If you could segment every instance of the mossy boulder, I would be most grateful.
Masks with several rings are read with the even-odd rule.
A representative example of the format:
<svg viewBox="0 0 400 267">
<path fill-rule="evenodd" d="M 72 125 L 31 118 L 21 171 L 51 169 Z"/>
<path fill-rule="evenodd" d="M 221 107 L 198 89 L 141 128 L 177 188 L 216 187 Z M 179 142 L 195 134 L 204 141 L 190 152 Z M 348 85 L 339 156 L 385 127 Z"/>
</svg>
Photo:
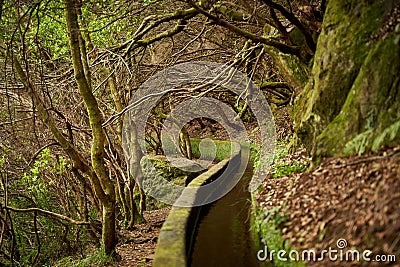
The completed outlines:
<svg viewBox="0 0 400 267">
<path fill-rule="evenodd" d="M 334 155 L 339 155 L 350 151 L 351 141 L 360 134 L 365 134 L 364 138 L 359 138 L 365 147 L 371 147 L 378 137 L 382 140 L 380 144 L 391 144 L 396 137 L 392 135 L 382 137 L 382 133 L 389 127 L 393 127 L 399 119 L 398 95 L 399 83 L 399 55 L 398 32 L 392 32 L 385 38 L 372 39 L 385 25 L 385 19 L 393 9 L 394 1 L 345 0 L 347 1 L 329 1 L 323 24 L 323 28 L 318 40 L 317 49 L 310 78 L 304 90 L 295 103 L 294 123 L 297 136 L 306 146 L 315 158 Z"/>
<path fill-rule="evenodd" d="M 272 57 L 273 61 L 276 66 L 282 73 L 289 85 L 297 91 L 302 90 L 304 86 L 307 81 L 309 73 L 307 64 L 303 63 L 296 55 L 285 54 L 281 52 L 277 49 L 273 47 L 269 46 L 265 46 L 265 48 L 268 52 L 268 54 Z M 292 40 L 299 43 L 295 44 L 305 49 L 306 46 L 305 42 L 304 37 L 296 27 L 289 35 Z M 275 39 L 281 38 L 278 30 L 267 24 L 264 28 L 264 33 L 267 37 Z"/>
<path fill-rule="evenodd" d="M 399 93 L 400 83 L 400 60 L 393 60 L 393 56 L 400 57 L 400 47 L 397 40 L 396 34 L 393 34 L 385 40 L 379 40 L 369 52 L 351 89 L 348 95 L 341 111 L 320 135 L 316 138 L 316 155 L 328 155 L 361 153 L 370 148 L 377 150 L 380 145 L 394 145 L 400 138 L 400 97 Z"/>
<path fill-rule="evenodd" d="M 204 171 L 204 169 L 199 167 L 198 165 L 194 166 L 185 166 L 184 168 L 180 168 L 172 166 L 169 161 L 165 156 L 161 155 L 149 155 L 144 157 L 141 161 L 141 165 L 145 176 L 149 177 L 157 175 L 155 172 L 162 176 L 162 178 L 168 181 L 181 186 L 185 186 L 186 184 Z M 185 171 L 189 169 L 193 169 L 195 171 Z M 154 169 L 149 167 L 153 165 Z"/>
</svg>

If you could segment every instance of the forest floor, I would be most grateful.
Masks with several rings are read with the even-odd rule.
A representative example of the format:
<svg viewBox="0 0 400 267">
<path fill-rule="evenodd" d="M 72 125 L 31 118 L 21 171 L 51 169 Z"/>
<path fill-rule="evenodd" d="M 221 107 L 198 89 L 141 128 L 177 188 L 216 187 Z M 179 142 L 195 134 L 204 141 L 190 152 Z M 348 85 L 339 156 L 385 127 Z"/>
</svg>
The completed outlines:
<svg viewBox="0 0 400 267">
<path fill-rule="evenodd" d="M 345 239 L 343 251 L 348 249 L 369 250 L 373 253 L 369 258 L 374 259 L 375 255 L 396 255 L 396 263 L 388 262 L 386 266 L 400 266 L 400 146 L 389 149 L 383 150 L 378 153 L 359 156 L 328 158 L 309 172 L 295 173 L 277 178 L 270 177 L 263 182 L 263 188 L 256 197 L 258 204 L 266 213 L 272 210 L 279 210 L 279 226 L 283 235 L 283 240 L 288 240 L 298 251 L 312 249 L 318 252 L 329 248 L 338 249 L 338 239 Z M 345 265 L 341 261 L 330 262 L 326 256 L 325 261 L 308 263 L 307 266 L 380 266 L 384 263 L 373 262 L 369 263 L 349 262 Z M 306 160 L 305 150 L 301 150 L 293 155 L 289 155 L 281 160 L 287 164 Z"/>
<path fill-rule="evenodd" d="M 114 266 L 128 267 L 145 266 L 152 266 L 153 257 L 159 234 L 161 227 L 169 213 L 170 208 L 164 208 L 164 209 L 145 211 L 144 216 L 146 222 L 135 225 L 134 229 L 121 231 L 121 233 L 124 237 L 124 241 L 117 245 L 116 251 L 120 255 L 121 259 L 120 261 L 116 262 Z"/>
</svg>

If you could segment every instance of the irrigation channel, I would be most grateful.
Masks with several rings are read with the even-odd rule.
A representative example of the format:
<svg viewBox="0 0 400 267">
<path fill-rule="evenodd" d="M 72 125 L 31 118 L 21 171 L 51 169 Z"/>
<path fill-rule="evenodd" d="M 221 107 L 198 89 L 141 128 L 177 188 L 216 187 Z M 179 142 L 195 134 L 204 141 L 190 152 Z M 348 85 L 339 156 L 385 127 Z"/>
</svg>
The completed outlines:
<svg viewBox="0 0 400 267">
<path fill-rule="evenodd" d="M 260 266 L 257 259 L 250 230 L 250 207 L 251 209 L 250 193 L 247 189 L 247 184 L 252 175 L 251 166 L 249 166 L 246 171 L 244 176 L 234 188 L 226 195 L 222 198 L 210 204 L 201 207 L 194 243 L 189 254 L 188 265 L 193 267 L 212 266 Z"/>
<path fill-rule="evenodd" d="M 225 266 L 250 267 L 267 266 L 256 259 L 257 249 L 254 244 L 253 235 L 250 230 L 251 218 L 251 197 L 248 189 L 248 185 L 253 173 L 253 166 L 251 161 L 247 165 L 245 173 L 233 189 L 223 197 L 209 204 L 191 208 L 173 207 L 170 214 L 162 227 L 157 247 L 153 266 L 157 267 L 164 266 L 185 266 L 202 267 Z M 218 176 L 218 172 L 213 172 L 210 170 L 194 180 L 202 180 L 201 176 L 207 176 L 207 173 L 212 173 L 197 184 L 204 184 L 214 176 Z"/>
</svg>

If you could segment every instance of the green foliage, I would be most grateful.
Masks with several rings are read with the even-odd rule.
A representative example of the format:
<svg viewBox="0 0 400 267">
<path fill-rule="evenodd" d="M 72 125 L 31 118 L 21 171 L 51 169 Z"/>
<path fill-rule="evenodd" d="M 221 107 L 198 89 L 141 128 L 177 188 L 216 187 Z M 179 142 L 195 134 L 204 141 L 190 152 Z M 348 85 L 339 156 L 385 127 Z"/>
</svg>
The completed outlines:
<svg viewBox="0 0 400 267">
<path fill-rule="evenodd" d="M 48 52 L 52 60 L 65 59 L 69 57 L 68 40 L 67 33 L 63 11 L 60 7 L 60 3 L 57 1 L 51 1 L 47 3 L 42 2 L 39 7 L 36 11 L 36 17 L 41 19 L 35 23 L 37 23 L 37 28 L 31 32 L 32 42 L 36 36 L 39 38 L 40 46 Z"/>
<path fill-rule="evenodd" d="M 343 153 L 348 155 L 351 154 L 357 153 L 358 155 L 362 155 L 366 150 L 366 149 L 370 147 L 370 143 L 375 131 L 373 126 L 374 120 L 374 116 L 371 110 L 368 114 L 368 116 L 365 121 L 365 129 L 367 130 L 355 136 L 353 139 L 346 143 L 344 150 L 343 148 Z"/>
<path fill-rule="evenodd" d="M 253 163 L 253 171 L 255 172 L 260 169 L 261 169 L 265 166 L 270 163 L 269 160 L 270 159 L 265 159 L 261 158 L 261 155 L 262 151 L 260 146 L 257 142 L 256 140 L 252 139 L 250 142 L 250 158 Z M 258 128 L 254 129 L 256 130 L 257 129 L 258 131 Z"/>
<path fill-rule="evenodd" d="M 276 148 L 275 153 L 273 158 L 273 162 L 270 167 L 270 169 L 273 178 L 277 178 L 295 173 L 303 172 L 307 170 L 308 164 L 307 162 L 299 160 L 295 160 L 285 159 L 289 154 L 289 146 L 284 142 L 278 142 Z M 256 142 L 252 141 L 251 144 L 251 156 L 254 163 L 254 171 L 256 171 L 260 168 L 263 168 L 266 164 L 270 164 L 269 159 L 260 159 L 261 150 L 260 146 Z"/>
<path fill-rule="evenodd" d="M 40 160 L 35 161 L 34 166 L 30 171 L 30 173 L 25 173 L 21 180 L 21 183 L 26 185 L 36 203 L 39 202 L 43 202 L 40 200 L 46 200 L 47 186 L 40 177 L 41 172 L 46 169 L 49 163 L 50 155 L 50 150 L 45 148 L 40 155 Z"/>
<path fill-rule="evenodd" d="M 24 42 L 24 46 L 29 56 L 27 60 L 41 64 L 46 62 L 68 62 L 70 58 L 66 23 L 62 1 L 41 1 L 38 6 L 19 4 L 20 11 L 16 11 L 16 5 L 11 1 L 5 1 L 3 8 L 9 12 L 3 12 L 0 23 L 0 38 L 7 43 L 13 42 L 15 44 Z M 129 12 L 129 5 L 122 9 L 119 3 L 104 1 L 96 1 L 89 3 L 84 3 L 81 8 L 82 14 L 82 18 L 80 22 L 83 32 L 89 33 L 91 41 L 95 47 L 111 47 L 127 40 L 132 37 L 137 25 L 141 24 L 141 19 L 136 16 L 124 16 L 124 19 L 109 20 L 117 13 L 122 14 Z M 17 25 L 21 22 L 29 27 L 23 35 L 23 41 L 18 31 Z M 17 13 L 21 14 L 26 12 L 26 17 L 19 22 Z M 145 0 L 143 4 L 150 4 L 155 0 Z M 26 23 L 28 16 L 30 21 Z"/>
<path fill-rule="evenodd" d="M 77 262 L 72 265 L 75 267 L 82 267 L 101 266 L 107 266 L 112 263 L 113 263 L 113 259 L 112 257 L 105 254 L 103 249 L 98 249 L 92 254 L 86 258 Z"/>
<path fill-rule="evenodd" d="M 388 143 L 394 140 L 399 133 L 400 131 L 400 120 L 399 120 L 388 127 L 384 130 L 382 132 L 374 141 L 372 145 L 372 150 L 374 151 L 378 151 L 379 147 L 384 143 L 387 138 L 390 141 L 386 143 Z"/>
<path fill-rule="evenodd" d="M 42 150 L 32 165 L 31 169 L 20 176 L 8 173 L 8 183 L 7 189 L 9 193 L 8 202 L 9 206 L 22 209 L 32 207 L 36 207 L 58 213 L 64 214 L 72 208 L 65 205 L 75 205 L 73 192 L 68 188 L 62 188 L 60 181 L 66 177 L 68 165 L 67 160 L 62 156 L 55 156 L 48 147 Z M 36 265 L 45 266 L 53 260 L 72 254 L 77 253 L 85 244 L 89 242 L 87 232 L 79 226 L 69 225 L 59 221 L 39 214 L 35 217 L 34 212 L 27 212 L 19 213 L 10 212 L 16 239 L 16 247 L 19 257 L 18 262 L 13 262 L 23 266 L 31 266 L 38 252 L 38 247 L 37 238 L 35 232 L 37 231 L 40 241 L 40 253 Z M 4 153 L 0 159 L 0 171 L 7 166 L 7 153 Z M 1 251 L 6 251 L 10 245 L 10 240 L 3 240 L 4 244 Z M 66 198 L 70 197 L 70 202 L 64 205 L 60 198 Z M 36 217 L 36 230 L 33 223 Z M 11 263 L 5 262 L 1 263 L 6 265 Z M 4 176 L 6 172 L 1 171 Z"/>
<path fill-rule="evenodd" d="M 2 157 L 1 155 L 0 162 L 0 173 L 3 169 L 3 166 L 6 162 L 8 159 L 8 153 L 10 149 L 10 148 L 6 146 L 2 148 L 3 150 Z"/>
<path fill-rule="evenodd" d="M 274 207 L 269 210 L 260 209 L 253 199 L 252 221 L 253 219 L 252 229 L 261 241 L 257 244 L 258 250 L 264 248 L 264 245 L 267 246 L 269 252 L 273 250 L 276 251 L 282 250 L 286 251 L 286 256 L 292 250 L 294 249 L 289 242 L 283 239 L 280 228 L 287 220 L 287 213 L 285 212 L 283 207 Z M 289 258 L 288 261 L 280 261 L 276 256 L 273 260 L 273 266 L 284 267 L 296 267 L 305 266 L 304 262 L 291 261 Z M 266 264 L 270 263 L 268 258 Z"/>
<path fill-rule="evenodd" d="M 252 118 L 250 113 L 247 108 L 245 110 L 246 104 L 243 100 L 239 99 L 242 101 L 238 101 L 239 97 L 240 96 L 236 96 L 235 99 L 236 99 L 236 103 L 234 107 L 235 107 L 238 115 L 244 121 L 250 121 Z"/>
<path fill-rule="evenodd" d="M 278 178 L 284 176 L 289 175 L 293 173 L 297 173 L 304 172 L 307 168 L 308 165 L 298 161 L 296 160 L 292 162 L 282 161 L 284 162 L 279 162 L 273 165 L 271 170 L 273 177 L 274 178 Z"/>
<path fill-rule="evenodd" d="M 400 119 L 386 128 L 377 135 L 377 130 L 372 128 L 371 123 L 367 120 L 366 125 L 367 123 L 367 130 L 355 136 L 353 139 L 346 143 L 345 147 L 342 152 L 348 155 L 356 153 L 361 156 L 366 150 L 370 148 L 376 153 L 382 144 L 389 144 L 396 139 L 399 134 L 400 130 Z"/>
<path fill-rule="evenodd" d="M 45 148 L 39 155 L 39 159 L 34 162 L 34 166 L 30 170 L 30 172 L 24 174 L 20 181 L 20 185 L 26 187 L 36 204 L 41 207 L 46 209 L 50 209 L 49 199 L 51 198 L 49 187 L 53 185 L 55 182 L 53 179 L 47 180 L 42 179 L 42 177 L 46 177 L 46 174 L 50 173 L 54 175 L 62 175 L 65 173 L 67 164 L 65 158 L 61 156 L 57 158 L 53 155 L 52 156 L 49 148 Z"/>
<path fill-rule="evenodd" d="M 67 34 L 64 15 L 61 1 L 42 1 L 34 8 L 30 5 L 26 5 L 20 4 L 16 12 L 16 5 L 10 1 L 5 1 L 3 8 L 8 9 L 8 11 L 3 13 L 0 24 L 0 34 L 2 39 L 8 43 L 12 42 L 17 43 L 24 42 L 26 53 L 29 53 L 28 60 L 33 62 L 42 63 L 46 61 L 53 60 L 65 59 L 69 58 L 69 54 Z M 23 40 L 21 40 L 21 36 L 18 32 L 18 23 L 24 24 L 24 26 L 29 27 L 23 34 Z M 26 16 L 19 21 L 17 13 L 21 14 L 25 13 Z M 26 21 L 29 16 L 29 23 Z"/>
<path fill-rule="evenodd" d="M 373 130 L 371 129 L 359 134 L 356 136 L 346 144 L 344 150 L 343 148 L 343 153 L 348 155 L 351 154 L 358 153 L 358 155 L 360 155 L 364 153 L 367 148 L 368 145 L 373 134 Z"/>
<path fill-rule="evenodd" d="M 136 16 L 127 16 L 123 19 L 119 19 L 110 21 L 110 17 L 118 13 L 130 12 L 127 10 L 121 9 L 121 6 L 116 2 L 105 2 L 95 1 L 95 2 L 82 6 L 82 14 L 93 44 L 96 47 L 111 47 L 120 44 L 133 36 L 136 27 L 141 23 L 141 19 Z M 104 10 L 103 14 L 98 14 L 96 10 Z M 154 1 L 145 1 L 149 4 Z"/>
<path fill-rule="evenodd" d="M 272 221 L 273 223 L 274 224 L 278 226 L 287 221 L 287 212 L 283 212 L 283 208 L 281 207 L 274 207 L 264 213 L 265 218 L 264 220 L 268 221 Z"/>
<path fill-rule="evenodd" d="M 97 267 L 105 266 L 109 266 L 113 264 L 115 260 L 111 257 L 113 256 L 108 256 L 104 253 L 103 249 L 98 249 L 85 258 L 79 260 L 75 260 L 71 257 L 66 257 L 54 263 L 52 266 L 57 267 L 86 267 L 99 266 Z"/>
</svg>

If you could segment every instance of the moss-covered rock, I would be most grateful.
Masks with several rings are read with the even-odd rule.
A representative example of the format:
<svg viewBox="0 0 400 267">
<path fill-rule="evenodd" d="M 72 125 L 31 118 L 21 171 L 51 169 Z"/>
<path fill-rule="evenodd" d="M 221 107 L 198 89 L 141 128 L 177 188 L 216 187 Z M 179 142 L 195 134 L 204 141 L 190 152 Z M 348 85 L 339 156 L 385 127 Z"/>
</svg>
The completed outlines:
<svg viewBox="0 0 400 267">
<path fill-rule="evenodd" d="M 323 24 L 323 28 L 318 40 L 317 49 L 310 79 L 301 95 L 295 103 L 295 109 L 294 122 L 297 135 L 315 157 L 343 154 L 343 149 L 354 137 L 367 131 L 359 140 L 366 142 L 367 146 L 371 146 L 375 138 L 399 118 L 398 100 L 399 46 L 394 33 L 384 40 L 374 41 L 371 37 L 383 27 L 386 17 L 393 8 L 392 1 L 345 0 L 347 1 L 329 1 Z"/>
<path fill-rule="evenodd" d="M 298 91 L 302 90 L 304 86 L 307 81 L 309 73 L 308 72 L 308 66 L 303 62 L 295 55 L 284 54 L 274 47 L 266 46 L 265 48 L 268 52 L 268 53 L 272 58 L 276 66 L 282 73 L 285 78 L 285 80 L 289 83 L 291 87 Z M 277 30 L 271 26 L 265 25 L 264 31 L 265 35 L 271 38 L 281 38 Z M 295 40 L 304 40 L 298 46 L 306 46 L 304 39 L 304 37 L 300 34 L 298 29 L 294 29 L 291 34 Z"/>
<path fill-rule="evenodd" d="M 400 127 L 394 127 L 400 122 L 400 98 L 399 94 L 400 80 L 400 60 L 393 60 L 393 56 L 400 57 L 400 47 L 396 40 L 396 34 L 391 34 L 387 39 L 378 41 L 370 51 L 363 64 L 340 113 L 317 138 L 317 155 L 344 154 L 362 153 L 365 149 L 374 147 L 376 149 L 381 145 L 389 145 L 400 138 Z M 385 129 L 392 128 L 386 135 Z"/>
<path fill-rule="evenodd" d="M 152 172 L 156 171 L 164 179 L 168 181 L 178 185 L 183 186 L 200 174 L 204 171 L 203 168 L 197 168 L 199 166 L 185 166 L 185 168 L 180 168 L 172 166 L 169 161 L 165 156 L 159 155 L 149 155 L 144 157 L 141 161 L 141 166 L 142 166 L 145 177 L 151 177 L 157 174 Z M 190 167 L 191 167 L 196 168 L 198 171 L 189 172 L 184 170 L 190 169 Z M 154 169 L 149 167 L 153 165 Z"/>
</svg>

